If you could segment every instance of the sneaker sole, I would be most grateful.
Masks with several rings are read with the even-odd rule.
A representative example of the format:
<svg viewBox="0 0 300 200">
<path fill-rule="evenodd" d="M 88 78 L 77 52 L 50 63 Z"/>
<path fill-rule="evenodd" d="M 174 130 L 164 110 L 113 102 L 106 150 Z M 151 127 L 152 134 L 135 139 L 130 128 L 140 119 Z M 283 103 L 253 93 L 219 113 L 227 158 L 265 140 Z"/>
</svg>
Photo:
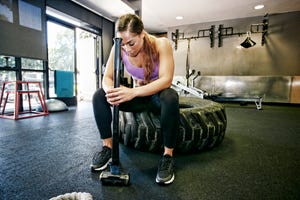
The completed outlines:
<svg viewBox="0 0 300 200">
<path fill-rule="evenodd" d="M 94 165 L 91 165 L 91 169 L 94 171 L 101 171 L 105 170 L 108 166 L 108 164 L 112 161 L 111 157 L 106 164 L 101 167 L 96 168 L 98 167 L 94 167 Z"/>
<path fill-rule="evenodd" d="M 175 174 L 173 174 L 170 180 L 163 182 L 165 181 L 160 181 L 156 176 L 156 183 L 163 185 L 167 185 L 172 183 L 173 182 L 175 178 Z"/>
</svg>

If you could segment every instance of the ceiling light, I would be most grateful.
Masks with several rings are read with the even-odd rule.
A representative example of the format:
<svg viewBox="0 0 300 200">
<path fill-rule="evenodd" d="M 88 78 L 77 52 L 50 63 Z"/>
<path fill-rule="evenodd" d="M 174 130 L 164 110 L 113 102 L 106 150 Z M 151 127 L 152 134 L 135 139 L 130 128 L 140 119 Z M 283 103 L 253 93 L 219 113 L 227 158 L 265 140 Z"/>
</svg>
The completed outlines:
<svg viewBox="0 0 300 200">
<path fill-rule="evenodd" d="M 177 21 L 178 20 L 182 20 L 183 18 L 183 16 L 176 16 Z"/>
<path fill-rule="evenodd" d="M 260 4 L 262 5 L 257 5 L 253 8 L 257 10 L 260 9 L 264 8 L 264 5 Z"/>
</svg>

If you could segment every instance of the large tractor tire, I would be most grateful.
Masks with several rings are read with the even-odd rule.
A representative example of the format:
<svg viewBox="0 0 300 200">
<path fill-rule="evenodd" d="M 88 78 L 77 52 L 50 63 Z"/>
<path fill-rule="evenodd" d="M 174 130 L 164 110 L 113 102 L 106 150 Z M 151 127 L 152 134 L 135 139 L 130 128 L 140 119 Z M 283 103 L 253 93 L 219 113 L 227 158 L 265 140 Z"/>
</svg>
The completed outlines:
<svg viewBox="0 0 300 200">
<path fill-rule="evenodd" d="M 219 145 L 223 141 L 225 134 L 227 124 L 227 120 L 224 106 L 222 104 L 208 100 L 192 97 L 180 97 L 179 101 L 180 107 L 180 123 L 175 150 L 182 153 L 197 152 L 213 148 Z M 155 152 L 160 152 L 163 148 L 163 138 L 160 125 L 160 116 L 155 114 L 151 112 L 132 113 L 130 112 L 120 112 L 120 136 L 121 142 L 128 146 L 144 151 Z"/>
</svg>

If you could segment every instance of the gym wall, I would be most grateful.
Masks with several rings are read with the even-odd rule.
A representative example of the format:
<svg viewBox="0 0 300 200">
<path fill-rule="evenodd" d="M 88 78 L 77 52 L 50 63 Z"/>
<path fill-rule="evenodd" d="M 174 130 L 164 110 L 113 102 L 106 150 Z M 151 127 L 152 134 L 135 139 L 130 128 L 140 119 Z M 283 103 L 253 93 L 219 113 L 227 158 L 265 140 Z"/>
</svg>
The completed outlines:
<svg viewBox="0 0 300 200">
<path fill-rule="evenodd" d="M 45 1 L 35 0 L 14 0 L 10 1 L 5 1 L 1 4 L 9 9 L 4 15 L 0 15 L 0 36 L 1 40 L 0 45 L 0 55 L 23 57 L 45 60 L 47 60 L 46 33 L 46 24 L 45 5 Z"/>
<path fill-rule="evenodd" d="M 299 24 L 300 20 L 300 12 L 292 12 L 281 14 L 269 14 L 269 22 L 268 33 L 266 37 L 266 42 L 262 47 L 262 33 L 252 33 L 250 36 L 252 40 L 256 42 L 256 46 L 249 48 L 243 48 L 239 45 L 246 39 L 247 34 L 227 36 L 222 38 L 222 46 L 218 48 L 218 28 L 221 23 L 225 27 L 233 27 L 233 33 L 245 33 L 250 30 L 250 25 L 255 24 L 262 23 L 263 16 L 196 24 L 168 28 L 168 36 L 171 40 L 172 33 L 175 33 L 176 29 L 186 37 L 197 35 L 199 29 L 209 29 L 211 25 L 215 25 L 215 40 L 213 49 L 210 46 L 210 41 L 209 37 L 204 38 L 192 39 L 190 43 L 190 68 L 201 72 L 202 77 L 195 79 L 195 86 L 212 93 L 220 93 L 230 96 L 243 96 L 247 97 L 256 96 L 262 96 L 264 102 L 296 103 L 300 103 L 299 79 L 300 73 L 300 40 L 299 36 L 300 32 Z M 175 65 L 175 79 L 183 81 L 186 73 L 186 63 L 188 40 L 178 40 L 177 50 L 174 49 Z"/>
</svg>

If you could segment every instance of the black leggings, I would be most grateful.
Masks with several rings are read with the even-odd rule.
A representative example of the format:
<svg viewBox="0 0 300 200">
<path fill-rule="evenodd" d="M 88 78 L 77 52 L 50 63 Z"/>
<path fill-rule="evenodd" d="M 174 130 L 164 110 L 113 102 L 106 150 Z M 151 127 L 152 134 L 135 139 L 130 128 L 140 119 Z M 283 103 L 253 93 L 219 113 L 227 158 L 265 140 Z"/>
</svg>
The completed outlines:
<svg viewBox="0 0 300 200">
<path fill-rule="evenodd" d="M 121 111 L 130 112 L 140 112 L 145 111 L 149 109 L 154 112 L 160 112 L 160 119 L 164 145 L 169 148 L 174 148 L 176 143 L 176 139 L 177 133 L 179 129 L 179 104 L 178 95 L 176 91 L 170 88 L 167 88 L 156 94 L 151 96 L 143 97 L 139 97 L 135 98 L 130 101 L 120 104 L 119 108 Z M 95 93 L 93 97 L 93 106 L 94 114 L 97 126 L 100 133 L 101 138 L 104 139 L 112 137 L 111 122 L 112 124 L 112 116 L 111 105 L 107 101 L 105 95 L 105 91 L 102 89 L 98 89 Z"/>
</svg>

